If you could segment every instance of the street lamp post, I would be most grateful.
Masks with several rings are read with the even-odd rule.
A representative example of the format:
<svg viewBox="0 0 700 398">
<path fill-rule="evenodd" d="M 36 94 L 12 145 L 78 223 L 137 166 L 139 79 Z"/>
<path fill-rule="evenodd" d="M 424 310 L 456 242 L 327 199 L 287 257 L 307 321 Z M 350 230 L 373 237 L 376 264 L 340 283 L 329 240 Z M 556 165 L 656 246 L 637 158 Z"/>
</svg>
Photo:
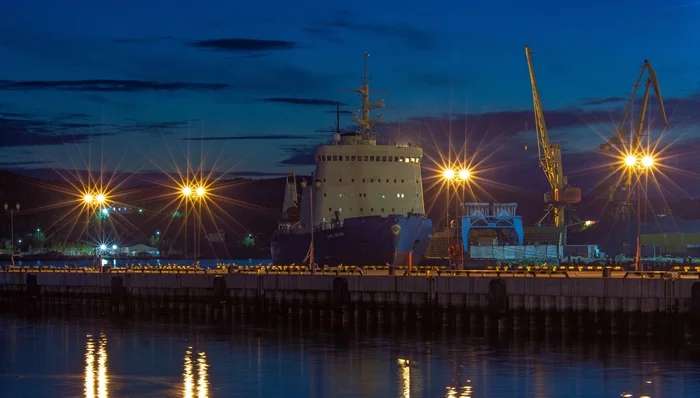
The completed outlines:
<svg viewBox="0 0 700 398">
<path fill-rule="evenodd" d="M 198 186 L 195 191 L 195 194 L 197 198 L 197 205 L 196 214 L 197 222 L 196 226 L 197 230 L 195 234 L 195 244 L 194 251 L 195 249 L 194 260 L 196 264 L 199 255 L 201 255 L 201 249 L 202 219 L 201 215 L 202 205 L 202 201 L 204 200 L 206 193 L 206 189 L 202 186 Z"/>
<path fill-rule="evenodd" d="M 464 207 L 464 203 L 466 196 L 466 185 L 468 184 L 471 177 L 471 171 L 466 168 L 462 168 L 458 174 L 458 179 L 461 184 L 462 189 L 461 196 L 459 200 L 459 205 Z M 460 245 L 460 252 L 461 268 L 463 269 L 465 268 L 464 247 L 463 245 Z M 468 237 L 462 237 L 462 240 L 466 239 Z"/>
<path fill-rule="evenodd" d="M 308 185 L 309 190 L 310 223 L 311 235 L 311 239 L 309 248 L 306 257 L 304 260 L 305 262 L 308 258 L 310 271 L 313 275 L 314 271 L 315 257 L 314 239 L 315 223 L 313 211 L 313 202 L 314 188 L 318 188 L 322 185 L 320 179 L 315 179 L 315 184 L 309 185 L 305 179 L 302 179 L 301 184 L 302 189 L 305 189 Z"/>
<path fill-rule="evenodd" d="M 8 204 L 9 203 L 4 203 L 4 207 L 5 211 L 10 213 L 11 227 L 11 262 L 12 266 L 15 266 L 14 259 L 14 213 L 20 210 L 20 206 L 19 202 L 17 202 L 14 208 L 10 208 Z"/>
<path fill-rule="evenodd" d="M 624 158 L 625 165 L 628 170 L 628 174 L 627 178 L 630 188 L 627 195 L 631 195 L 631 189 L 632 173 L 635 173 L 637 180 L 637 228 L 636 245 L 634 265 L 636 271 L 643 271 L 643 265 L 641 260 L 642 256 L 641 251 L 641 198 L 642 194 L 641 185 L 641 174 L 647 172 L 655 166 L 655 160 L 652 154 L 643 155 L 642 157 L 634 154 L 629 154 Z"/>
<path fill-rule="evenodd" d="M 446 185 L 446 207 L 445 212 L 447 237 L 446 238 L 446 244 L 448 251 L 448 256 L 450 267 L 452 263 L 449 254 L 450 246 L 450 232 L 451 232 L 449 216 L 450 192 L 450 186 L 455 177 L 455 172 L 452 168 L 448 168 L 443 170 L 442 177 L 445 181 Z"/>
<path fill-rule="evenodd" d="M 202 203 L 205 199 L 207 194 L 207 190 L 205 186 L 199 185 L 194 189 L 188 185 L 183 186 L 179 192 L 185 201 L 185 256 L 187 256 L 187 234 L 188 226 L 187 226 L 190 204 L 194 214 L 193 237 L 193 250 L 194 254 L 193 259 L 196 265 L 200 249 L 201 235 L 201 211 Z"/>
</svg>

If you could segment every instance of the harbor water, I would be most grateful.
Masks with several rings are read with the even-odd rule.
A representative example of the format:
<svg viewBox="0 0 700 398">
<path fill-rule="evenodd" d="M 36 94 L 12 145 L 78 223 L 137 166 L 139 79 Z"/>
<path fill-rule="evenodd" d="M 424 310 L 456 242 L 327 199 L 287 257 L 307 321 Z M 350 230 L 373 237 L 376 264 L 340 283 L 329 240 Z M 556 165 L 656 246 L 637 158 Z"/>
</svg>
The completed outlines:
<svg viewBox="0 0 700 398">
<path fill-rule="evenodd" d="M 0 315 L 0 395 L 15 398 L 69 397 L 300 397 L 635 397 L 697 397 L 700 392 L 700 354 L 688 346 L 627 339 L 604 341 L 596 337 L 571 339 L 563 335 L 503 336 L 492 330 L 464 332 L 445 327 L 438 331 L 409 331 L 408 327 L 373 327 L 360 332 L 302 320 L 248 324 L 242 322 L 231 324 L 173 322 L 155 317 L 127 320 L 86 317 L 77 318 L 13 313 Z"/>
</svg>

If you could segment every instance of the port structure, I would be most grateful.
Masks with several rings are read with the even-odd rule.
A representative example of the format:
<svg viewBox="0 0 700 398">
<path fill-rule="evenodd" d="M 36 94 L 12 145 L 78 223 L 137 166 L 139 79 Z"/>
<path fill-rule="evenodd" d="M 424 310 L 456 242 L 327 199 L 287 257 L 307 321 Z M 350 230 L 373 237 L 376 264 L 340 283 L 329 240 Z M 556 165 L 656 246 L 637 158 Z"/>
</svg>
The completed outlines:
<svg viewBox="0 0 700 398">
<path fill-rule="evenodd" d="M 531 55 L 534 53 L 526 44 L 525 50 L 532 90 L 535 120 L 537 136 L 539 164 L 545 175 L 550 186 L 550 191 L 544 194 L 545 213 L 538 223 L 540 225 L 550 225 L 563 228 L 567 225 L 579 223 L 580 219 L 571 205 L 581 202 L 581 188 L 569 185 L 567 178 L 563 173 L 561 148 L 559 144 L 550 142 L 548 134 L 538 89 Z"/>
<path fill-rule="evenodd" d="M 469 252 L 469 232 L 473 229 L 489 229 L 495 231 L 499 242 L 506 244 L 516 244 L 520 246 L 524 245 L 524 230 L 521 216 L 516 215 L 517 203 L 465 203 L 464 208 L 465 214 L 462 218 L 462 243 L 464 252 Z"/>
<path fill-rule="evenodd" d="M 645 59 L 620 123 L 617 127 L 615 134 L 604 143 L 599 146 L 601 150 L 607 152 L 615 150 L 629 163 L 628 159 L 638 159 L 647 158 L 654 159 L 650 143 L 649 124 L 645 133 L 645 120 L 650 99 L 650 92 L 653 87 L 658 102 L 665 129 L 669 124 L 657 76 L 649 60 Z M 633 169 L 628 167 L 625 179 L 622 187 L 615 186 L 609 201 L 615 204 L 615 218 L 619 220 L 629 220 L 633 217 L 632 192 L 632 181 Z M 643 81 L 646 72 L 647 77 L 644 87 L 644 91 L 635 125 L 631 114 L 638 90 Z M 619 190 L 623 195 L 617 195 Z M 646 136 L 646 143 L 642 142 Z M 617 167 L 613 163 L 612 167 Z"/>
</svg>

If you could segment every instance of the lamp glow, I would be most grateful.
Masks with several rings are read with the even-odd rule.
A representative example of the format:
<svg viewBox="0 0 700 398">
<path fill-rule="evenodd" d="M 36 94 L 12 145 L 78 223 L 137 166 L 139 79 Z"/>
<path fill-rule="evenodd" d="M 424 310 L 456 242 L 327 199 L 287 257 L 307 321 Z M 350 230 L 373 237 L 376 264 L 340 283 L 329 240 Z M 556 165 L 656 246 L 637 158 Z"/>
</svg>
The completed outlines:
<svg viewBox="0 0 700 398">
<path fill-rule="evenodd" d="M 451 180 L 454 179 L 455 175 L 455 173 L 453 169 L 448 169 L 450 168 L 443 170 L 443 178 L 447 180 Z"/>
<path fill-rule="evenodd" d="M 88 193 L 83 196 L 83 199 L 84 203 L 90 204 L 91 203 L 95 200 L 94 199 L 93 195 Z"/>
<path fill-rule="evenodd" d="M 459 179 L 463 181 L 467 181 L 470 177 L 471 172 L 467 169 L 461 169 L 458 174 Z"/>
<path fill-rule="evenodd" d="M 181 192 L 183 196 L 189 197 L 192 193 L 192 191 L 191 187 L 187 186 L 186 186 L 184 187 L 183 187 Z"/>
<path fill-rule="evenodd" d="M 99 247 L 100 250 L 105 251 L 107 248 L 108 247 L 104 244 L 101 244 Z"/>
<path fill-rule="evenodd" d="M 204 196 L 206 192 L 204 187 L 200 187 L 202 186 L 198 187 L 197 187 L 196 191 L 196 195 L 200 197 Z"/>
<path fill-rule="evenodd" d="M 625 158 L 625 162 L 626 166 L 631 167 L 635 166 L 637 163 L 637 157 L 634 155 L 627 155 Z"/>
<path fill-rule="evenodd" d="M 653 166 L 654 164 L 654 159 L 652 156 L 646 155 L 648 156 L 644 156 L 642 160 L 642 165 L 644 168 L 648 168 Z"/>
</svg>

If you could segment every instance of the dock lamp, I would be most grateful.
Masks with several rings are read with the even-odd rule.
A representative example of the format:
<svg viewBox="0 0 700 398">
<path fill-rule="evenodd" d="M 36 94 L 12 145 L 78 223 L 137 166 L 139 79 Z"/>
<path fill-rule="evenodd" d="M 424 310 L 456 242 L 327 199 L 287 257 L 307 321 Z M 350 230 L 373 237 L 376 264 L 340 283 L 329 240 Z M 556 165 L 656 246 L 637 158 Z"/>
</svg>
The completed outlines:
<svg viewBox="0 0 700 398">
<path fill-rule="evenodd" d="M 628 154 L 624 159 L 624 164 L 629 172 L 627 177 L 628 195 L 631 193 L 631 180 L 633 172 L 637 172 L 638 179 L 637 190 L 637 228 L 636 249 L 634 265 L 635 265 L 635 270 L 639 271 L 643 270 L 643 266 L 641 262 L 641 198 L 642 194 L 641 189 L 641 173 L 646 173 L 656 165 L 656 161 L 653 154 L 648 153 L 641 156 L 633 154 Z"/>
</svg>

